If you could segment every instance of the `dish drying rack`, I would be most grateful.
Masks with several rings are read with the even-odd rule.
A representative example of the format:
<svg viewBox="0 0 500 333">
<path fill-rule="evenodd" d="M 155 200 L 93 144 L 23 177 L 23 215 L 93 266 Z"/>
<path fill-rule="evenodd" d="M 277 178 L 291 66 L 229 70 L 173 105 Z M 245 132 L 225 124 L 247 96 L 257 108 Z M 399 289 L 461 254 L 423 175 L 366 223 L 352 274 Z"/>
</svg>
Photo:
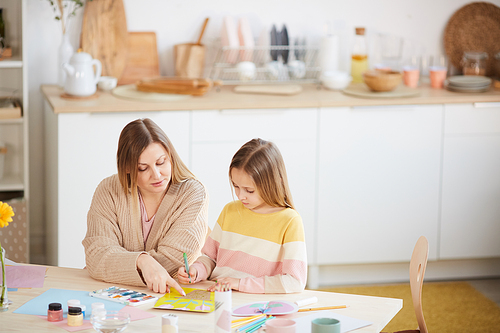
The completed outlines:
<svg viewBox="0 0 500 333">
<path fill-rule="evenodd" d="M 234 85 L 243 84 L 247 85 L 260 84 L 314 83 L 319 84 L 319 77 L 321 69 L 318 63 L 318 49 L 305 46 L 293 45 L 295 46 L 258 46 L 250 48 L 246 47 L 222 47 L 218 51 L 212 68 L 209 77 L 215 80 L 222 80 L 224 85 Z M 255 64 L 255 68 L 254 75 L 245 75 L 242 68 L 237 66 L 245 61 L 249 61 Z"/>
</svg>

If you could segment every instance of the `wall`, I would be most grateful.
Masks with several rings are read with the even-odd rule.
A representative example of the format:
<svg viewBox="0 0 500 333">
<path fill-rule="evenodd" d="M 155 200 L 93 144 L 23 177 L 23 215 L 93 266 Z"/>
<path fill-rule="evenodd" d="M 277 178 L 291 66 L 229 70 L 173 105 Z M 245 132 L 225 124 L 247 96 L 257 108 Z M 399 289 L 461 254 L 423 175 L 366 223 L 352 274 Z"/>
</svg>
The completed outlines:
<svg viewBox="0 0 500 333">
<path fill-rule="evenodd" d="M 279 27 L 286 23 L 290 36 L 307 36 L 309 43 L 315 43 L 322 36 L 325 23 L 329 20 L 334 22 L 342 34 L 341 45 L 343 68 L 347 69 L 350 39 L 355 26 L 365 26 L 369 34 L 380 32 L 400 35 L 408 41 L 419 54 L 436 54 L 443 53 L 443 32 L 448 20 L 456 10 L 470 2 L 463 0 L 423 0 L 419 1 L 405 0 L 367 0 L 351 1 L 329 0 L 291 0 L 287 1 L 269 0 L 240 1 L 220 0 L 205 1 L 201 0 L 184 1 L 180 0 L 124 0 L 129 31 L 155 31 L 157 35 L 161 71 L 161 75 L 173 75 L 172 46 L 176 43 L 195 42 L 205 17 L 211 17 L 203 42 L 210 46 L 208 60 L 213 59 L 214 48 L 217 44 L 222 19 L 225 15 L 246 16 L 250 21 L 254 35 L 274 23 Z M 61 40 L 61 30 L 60 23 L 54 19 L 54 14 L 48 0 L 28 0 L 27 24 L 30 120 L 30 189 L 31 193 L 30 214 L 31 222 L 32 262 L 44 264 L 43 249 L 45 223 L 44 218 L 44 154 L 43 100 L 40 90 L 40 84 L 55 84 L 57 80 L 57 50 Z M 73 46 L 78 48 L 82 9 L 77 16 L 71 19 L 70 33 Z M 491 2 L 500 7 L 500 0 L 496 0 Z"/>
</svg>

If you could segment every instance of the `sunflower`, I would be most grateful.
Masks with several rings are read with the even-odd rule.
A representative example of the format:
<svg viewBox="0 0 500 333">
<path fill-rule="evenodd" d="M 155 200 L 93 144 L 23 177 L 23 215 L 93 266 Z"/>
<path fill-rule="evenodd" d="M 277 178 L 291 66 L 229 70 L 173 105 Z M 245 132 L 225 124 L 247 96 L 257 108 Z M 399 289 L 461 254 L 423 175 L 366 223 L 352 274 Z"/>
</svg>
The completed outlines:
<svg viewBox="0 0 500 333">
<path fill-rule="evenodd" d="M 2 228 L 8 226 L 9 222 L 13 222 L 12 217 L 14 214 L 12 207 L 6 203 L 4 203 L 0 201 L 0 228 Z"/>
</svg>

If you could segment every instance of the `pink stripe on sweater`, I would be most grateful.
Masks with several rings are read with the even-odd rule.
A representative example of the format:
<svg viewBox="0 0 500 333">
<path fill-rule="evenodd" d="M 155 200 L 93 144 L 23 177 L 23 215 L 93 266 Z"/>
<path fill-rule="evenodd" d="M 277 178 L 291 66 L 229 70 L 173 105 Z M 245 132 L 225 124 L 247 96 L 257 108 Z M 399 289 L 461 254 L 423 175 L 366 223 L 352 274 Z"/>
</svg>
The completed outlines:
<svg viewBox="0 0 500 333">
<path fill-rule="evenodd" d="M 228 267 L 241 272 L 249 274 L 255 277 L 272 276 L 285 274 L 289 274 L 305 284 L 307 276 L 307 267 L 305 261 L 289 259 L 282 262 L 273 262 L 257 257 L 248 254 L 240 251 L 234 251 L 223 249 L 218 250 L 219 255 L 216 261 L 218 267 Z"/>
</svg>

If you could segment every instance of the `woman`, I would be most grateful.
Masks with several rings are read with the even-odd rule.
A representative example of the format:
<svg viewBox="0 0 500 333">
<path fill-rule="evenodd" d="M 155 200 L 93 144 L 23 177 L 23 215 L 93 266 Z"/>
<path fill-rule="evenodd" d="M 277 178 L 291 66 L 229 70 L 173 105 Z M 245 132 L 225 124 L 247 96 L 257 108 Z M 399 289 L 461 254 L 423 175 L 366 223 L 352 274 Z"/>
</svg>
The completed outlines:
<svg viewBox="0 0 500 333">
<path fill-rule="evenodd" d="M 85 248 L 86 264 L 91 277 L 108 282 L 139 286 L 147 285 L 153 292 L 164 293 L 169 291 L 169 286 L 173 287 L 183 294 L 182 289 L 172 277 L 179 267 L 184 265 L 183 253 L 187 254 L 189 262 L 193 262 L 199 255 L 209 229 L 207 223 L 208 197 L 205 188 L 194 176 L 183 163 L 165 133 L 151 119 L 138 119 L 126 125 L 120 134 L 117 156 L 118 173 L 103 180 L 96 189 L 87 218 L 88 223 L 86 236 L 82 243 Z"/>
</svg>

